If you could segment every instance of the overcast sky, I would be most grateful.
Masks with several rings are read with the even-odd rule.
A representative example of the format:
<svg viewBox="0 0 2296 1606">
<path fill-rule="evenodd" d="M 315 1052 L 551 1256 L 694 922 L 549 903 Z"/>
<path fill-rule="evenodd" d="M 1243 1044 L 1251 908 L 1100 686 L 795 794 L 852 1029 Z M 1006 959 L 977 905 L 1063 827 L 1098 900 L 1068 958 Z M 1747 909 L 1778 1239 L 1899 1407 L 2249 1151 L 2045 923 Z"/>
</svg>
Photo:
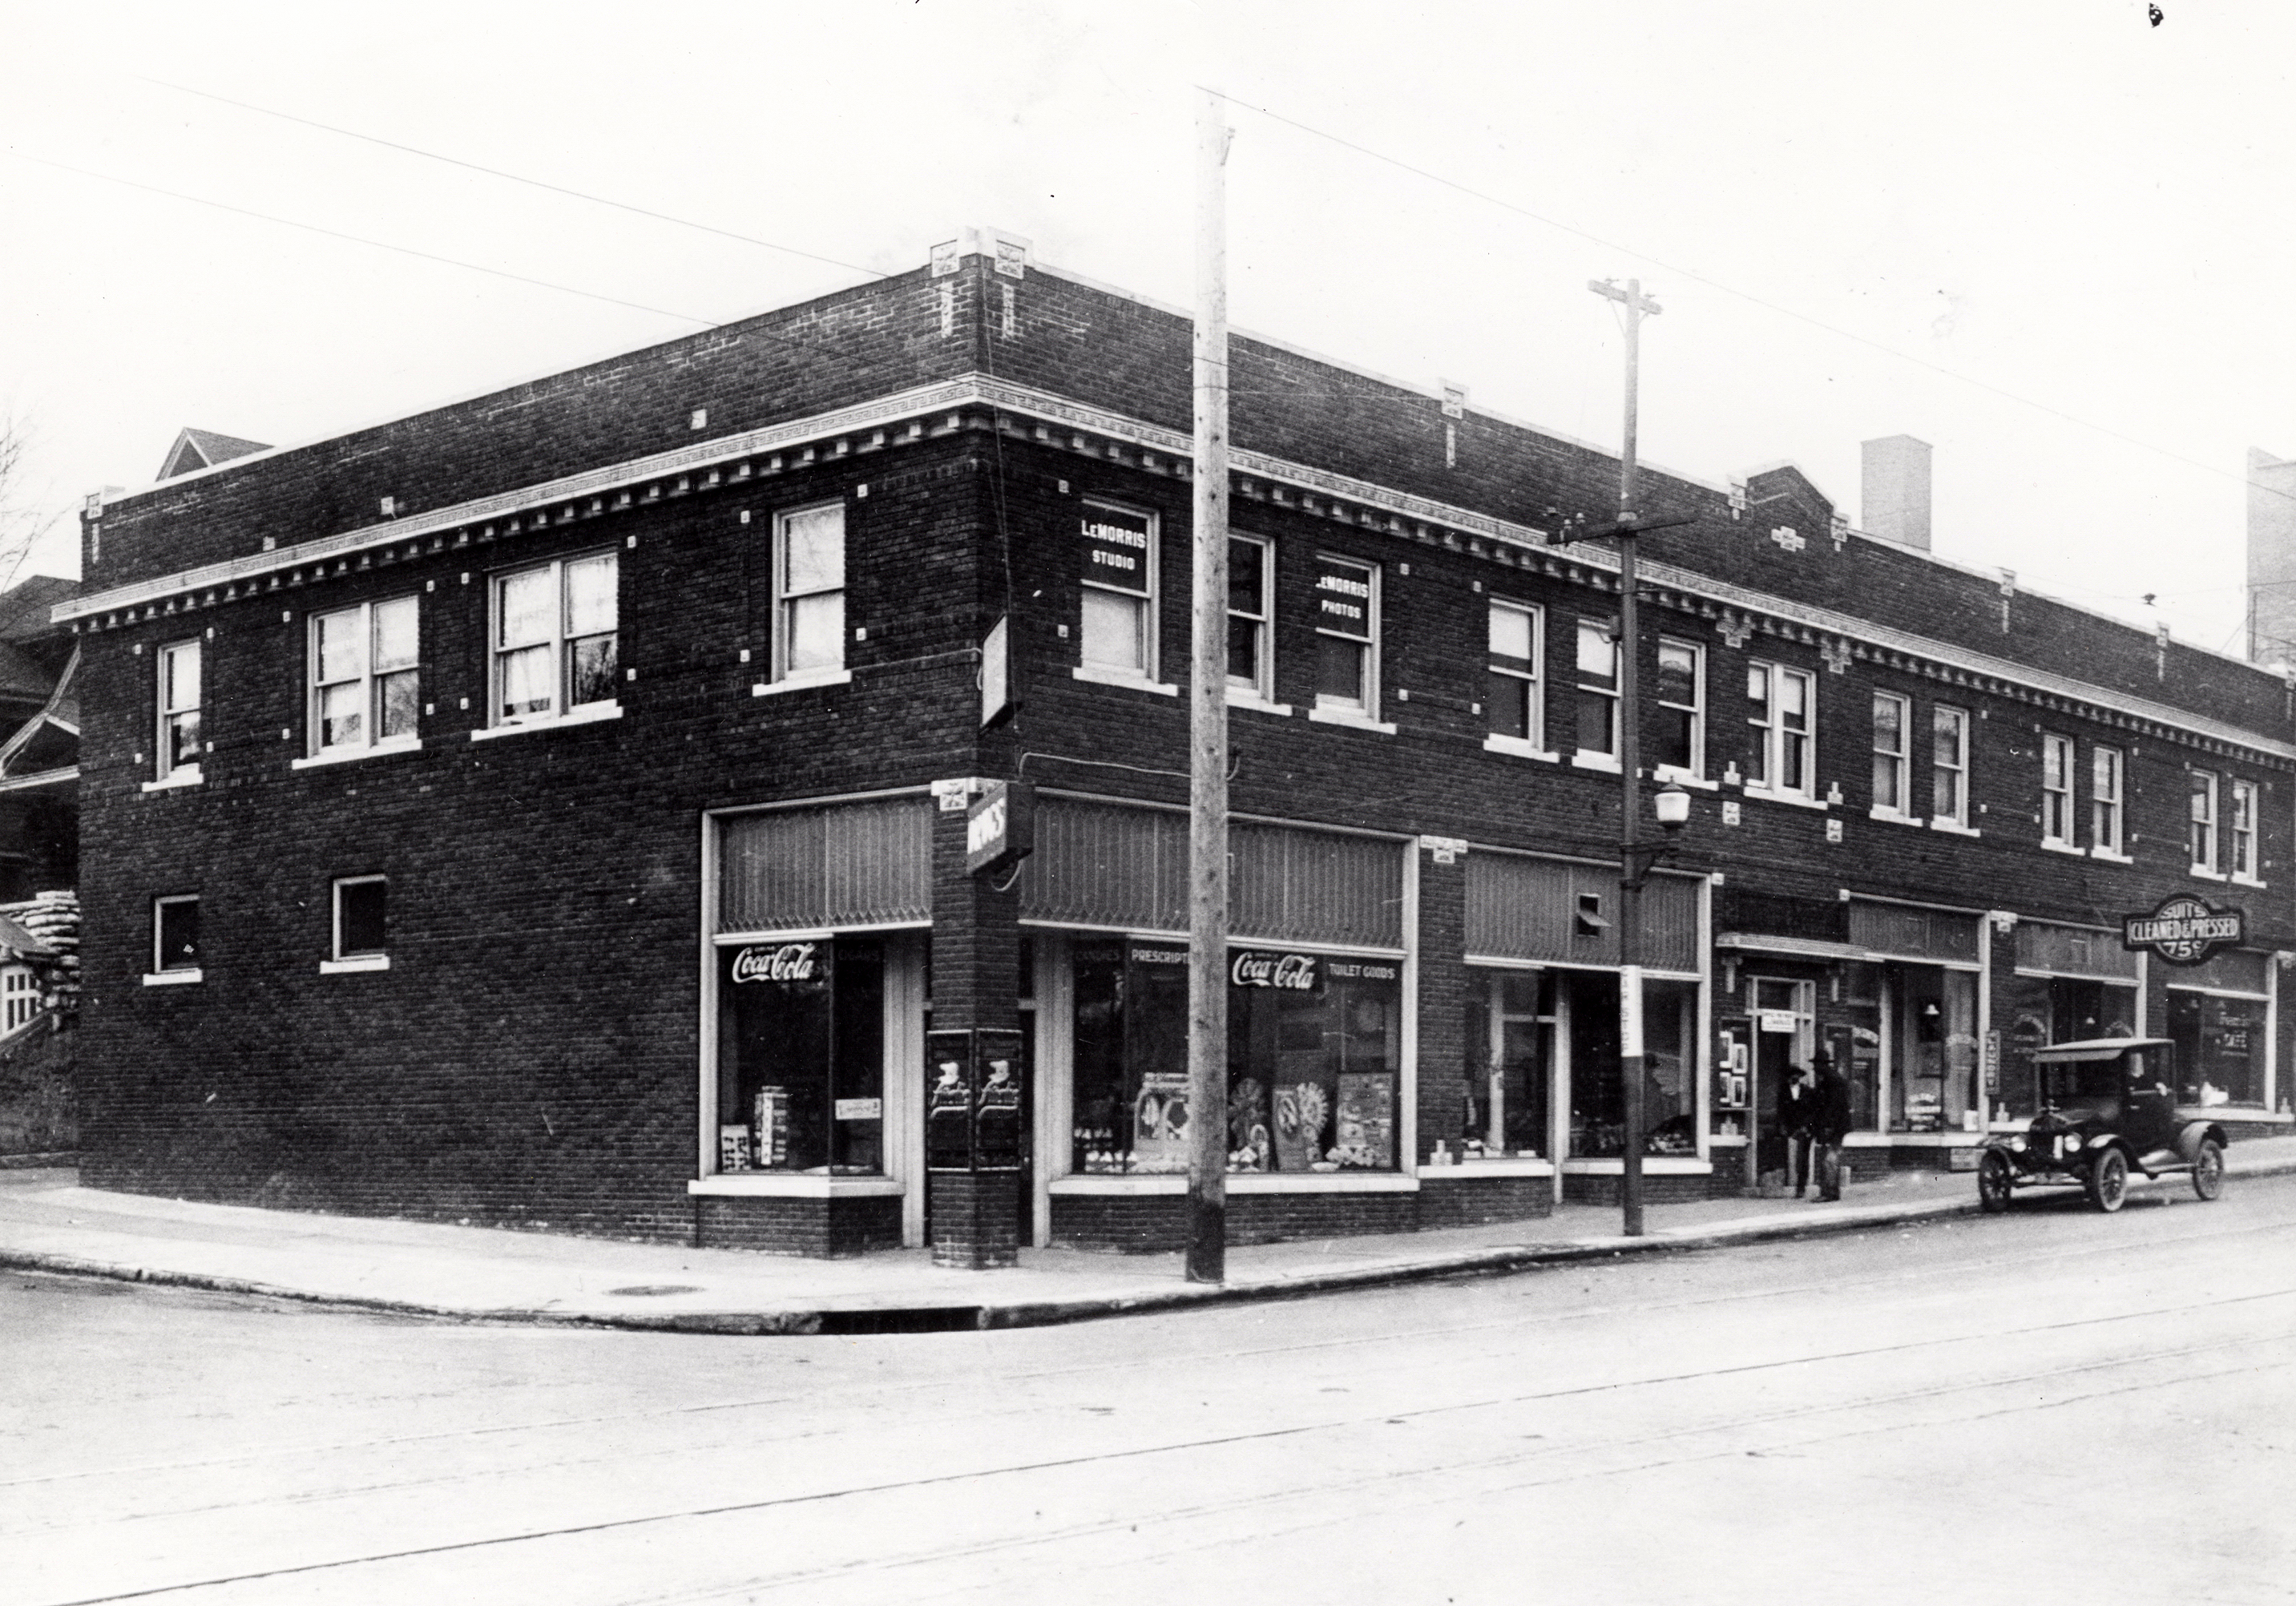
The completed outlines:
<svg viewBox="0 0 2296 1606">
<path fill-rule="evenodd" d="M 322 437 L 920 262 L 966 223 L 1029 234 L 1044 261 L 1177 304 L 1191 297 L 1191 84 L 1214 81 L 1232 96 L 1231 306 L 1235 324 L 1414 384 L 1464 381 L 1476 406 L 1616 449 L 1620 338 L 1588 278 L 1639 275 L 1666 309 L 1645 331 L 1643 439 L 1647 460 L 1708 480 L 1790 458 L 1856 519 L 1859 440 L 1902 430 L 1935 445 L 1937 551 L 2140 622 L 2149 592 L 2182 640 L 2237 647 L 2246 448 L 2296 455 L 2296 209 L 2290 197 L 2296 6 L 2163 0 L 2158 27 L 2140 0 L 1920 4 L 1372 4 L 1334 0 L 1024 4 L 1013 0 L 512 5 L 405 0 L 386 7 L 0 4 L 0 402 L 34 430 L 30 488 L 59 509 L 101 485 L 144 485 L 184 424 L 283 444 Z M 329 125 L 793 248 L 778 251 L 425 159 L 284 118 Z M 77 521 L 64 518 L 26 571 L 76 573 Z"/>
</svg>

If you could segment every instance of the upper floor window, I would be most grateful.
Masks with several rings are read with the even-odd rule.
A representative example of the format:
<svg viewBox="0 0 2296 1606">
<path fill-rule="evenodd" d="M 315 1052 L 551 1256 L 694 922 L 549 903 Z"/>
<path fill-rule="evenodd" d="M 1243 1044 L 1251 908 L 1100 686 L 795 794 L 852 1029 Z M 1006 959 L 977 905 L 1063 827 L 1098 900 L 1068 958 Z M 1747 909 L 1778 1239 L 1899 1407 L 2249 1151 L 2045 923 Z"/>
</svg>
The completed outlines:
<svg viewBox="0 0 2296 1606">
<path fill-rule="evenodd" d="M 1911 722 L 1911 701 L 1894 693 L 1875 692 L 1873 701 L 1873 810 L 1900 815 L 1910 815 L 1908 733 Z"/>
<path fill-rule="evenodd" d="M 382 968 L 387 962 L 387 878 L 381 874 L 339 878 L 332 882 L 333 933 L 331 957 L 335 963 L 365 968 Z"/>
<path fill-rule="evenodd" d="M 1229 591 L 1227 651 L 1227 684 L 1265 703 L 1275 701 L 1269 603 L 1272 594 L 1273 545 L 1266 540 L 1232 536 L 1228 543 Z"/>
<path fill-rule="evenodd" d="M 2229 873 L 2235 879 L 2252 881 L 2257 879 L 2258 864 L 2256 823 L 2258 816 L 2256 783 L 2234 778 L 2230 783 L 2230 807 L 2228 824 Z"/>
<path fill-rule="evenodd" d="M 616 695 L 618 558 L 608 553 L 558 561 L 496 577 L 494 601 L 493 706 L 496 724 L 555 717 L 584 706 L 612 703 Z"/>
<path fill-rule="evenodd" d="M 1319 553 L 1316 567 L 1317 706 L 1375 713 L 1377 709 L 1378 571 L 1376 567 Z"/>
<path fill-rule="evenodd" d="M 834 675 L 844 668 L 845 616 L 845 510 L 841 502 L 777 515 L 775 533 L 775 679 Z"/>
<path fill-rule="evenodd" d="M 2117 856 L 2122 853 L 2124 759 L 2121 749 L 2100 745 L 2092 749 L 2091 801 L 2091 849 L 2100 855 Z"/>
<path fill-rule="evenodd" d="M 312 752 L 350 751 L 416 738 L 419 707 L 418 613 L 416 598 L 410 596 L 315 616 L 311 621 L 309 729 Z"/>
<path fill-rule="evenodd" d="M 1488 734 L 1535 752 L 1543 747 L 1543 701 L 1540 684 L 1542 612 L 1535 607 L 1496 600 L 1489 602 L 1488 626 L 1488 666 L 1485 691 Z"/>
<path fill-rule="evenodd" d="M 156 974 L 189 974 L 195 977 L 201 967 L 199 939 L 200 900 L 196 895 L 157 897 L 152 905 L 152 972 Z"/>
<path fill-rule="evenodd" d="M 2190 867 L 2194 873 L 2213 876 L 2221 873 L 2218 863 L 2218 777 L 2212 772 L 2202 770 L 2190 771 L 2189 811 Z"/>
<path fill-rule="evenodd" d="M 1969 822 L 1969 715 L 1966 710 L 1946 705 L 1933 707 L 1932 793 L 1932 821 L 1966 827 Z"/>
<path fill-rule="evenodd" d="M 1577 625 L 1576 653 L 1575 743 L 1579 754 L 1617 755 L 1618 750 L 1618 648 L 1608 622 L 1581 619 Z"/>
<path fill-rule="evenodd" d="M 1748 720 L 1758 734 L 1747 776 L 1747 787 L 1805 799 L 1814 798 L 1814 742 L 1815 678 L 1810 673 L 1777 665 L 1756 662 L 1749 664 L 1748 697 L 1753 710 Z"/>
<path fill-rule="evenodd" d="M 2044 842 L 2065 847 L 2072 842 L 2073 778 L 2076 772 L 2075 742 L 2071 738 L 2045 733 L 2042 739 L 2042 796 L 2041 823 Z"/>
<path fill-rule="evenodd" d="M 1704 751 L 1705 687 L 1702 649 L 1695 644 L 1661 637 L 1659 643 L 1656 692 L 1660 721 L 1653 750 L 1656 769 L 1693 779 L 1704 779 Z"/>
<path fill-rule="evenodd" d="M 1080 658 L 1086 668 L 1146 680 L 1155 678 L 1158 529 L 1155 515 L 1090 502 L 1083 510 L 1080 530 L 1084 545 Z"/>
<path fill-rule="evenodd" d="M 158 747 L 157 780 L 194 782 L 201 779 L 202 685 L 201 642 L 195 639 L 160 647 L 157 663 Z"/>
</svg>

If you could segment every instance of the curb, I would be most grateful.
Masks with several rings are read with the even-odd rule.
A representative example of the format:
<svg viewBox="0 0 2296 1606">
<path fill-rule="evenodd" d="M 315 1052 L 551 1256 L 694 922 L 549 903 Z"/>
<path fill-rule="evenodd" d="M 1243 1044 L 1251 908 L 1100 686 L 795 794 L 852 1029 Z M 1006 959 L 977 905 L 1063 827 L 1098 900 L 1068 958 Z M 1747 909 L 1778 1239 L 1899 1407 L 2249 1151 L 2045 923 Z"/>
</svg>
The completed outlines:
<svg viewBox="0 0 2296 1606">
<path fill-rule="evenodd" d="M 1472 1250 L 1417 1259 L 1214 1285 L 1185 1285 L 1131 1295 L 1012 1302 L 664 1313 L 564 1312 L 537 1308 L 469 1308 L 308 1291 L 245 1279 L 88 1260 L 66 1255 L 0 1248 L 0 1267 L 278 1299 L 315 1306 L 470 1324 L 492 1323 L 737 1336 L 865 1336 L 1020 1329 L 1154 1314 L 1207 1306 L 1273 1302 L 1419 1282 L 1510 1274 L 1550 1267 L 1675 1253 L 1707 1252 L 1756 1243 L 1836 1235 L 1980 1213 L 1974 1195 L 1898 1206 L 1866 1206 L 1863 1214 L 1825 1214 L 1744 1227 L 1679 1228 L 1644 1237 L 1567 1241 Z M 2296 1156 L 2227 1169 L 2235 1179 L 2296 1174 Z"/>
</svg>

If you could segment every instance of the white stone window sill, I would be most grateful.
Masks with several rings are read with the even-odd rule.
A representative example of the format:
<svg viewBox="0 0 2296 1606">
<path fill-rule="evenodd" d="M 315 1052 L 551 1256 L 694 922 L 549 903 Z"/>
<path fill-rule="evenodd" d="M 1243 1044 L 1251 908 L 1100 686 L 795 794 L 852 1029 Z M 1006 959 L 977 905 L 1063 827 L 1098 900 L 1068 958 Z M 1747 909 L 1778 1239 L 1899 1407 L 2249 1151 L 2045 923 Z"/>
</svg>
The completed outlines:
<svg viewBox="0 0 2296 1606">
<path fill-rule="evenodd" d="M 1418 1179 L 1396 1172 L 1354 1171 L 1325 1173 L 1229 1173 L 1224 1182 L 1227 1193 L 1389 1192 L 1417 1191 Z M 1188 1179 L 1182 1174 L 1130 1175 L 1079 1174 L 1052 1180 L 1047 1190 L 1054 1195 L 1148 1196 L 1185 1193 Z"/>
<path fill-rule="evenodd" d="M 2099 846 L 2089 849 L 2089 856 L 2110 863 L 2127 865 L 2133 864 L 2133 856 Z"/>
<path fill-rule="evenodd" d="M 2219 882 L 2226 882 L 2229 879 L 2225 873 L 2197 865 L 2188 867 L 2188 873 L 2192 877 Z"/>
<path fill-rule="evenodd" d="M 1721 783 L 1674 766 L 1660 765 L 1652 772 L 1656 780 L 1662 783 L 1670 782 L 1684 787 L 1710 791 L 1719 791 Z"/>
<path fill-rule="evenodd" d="M 1513 1176 L 1546 1177 L 1554 1176 L 1554 1168 L 1553 1162 L 1534 1157 L 1505 1157 L 1491 1159 L 1462 1159 L 1456 1164 L 1423 1166 L 1417 1174 L 1422 1182 L 1470 1179 L 1480 1176 Z"/>
<path fill-rule="evenodd" d="M 1621 773 L 1620 759 L 1614 754 L 1579 750 L 1573 753 L 1570 761 L 1572 767 L 1614 774 Z"/>
<path fill-rule="evenodd" d="M 1923 818 L 1897 811 L 1880 808 L 1869 808 L 1868 816 L 1872 820 L 1919 829 L 1926 823 Z"/>
<path fill-rule="evenodd" d="M 164 779 L 142 783 L 140 791 L 146 793 L 198 786 L 203 783 L 203 774 L 199 766 L 187 766 L 174 772 Z"/>
<path fill-rule="evenodd" d="M 1391 735 L 1396 733 L 1398 728 L 1394 724 L 1379 721 L 1359 709 L 1319 704 L 1308 709 L 1308 717 L 1314 722 L 1328 724 L 1372 733 Z"/>
<path fill-rule="evenodd" d="M 1559 754 L 1539 749 L 1529 740 L 1487 733 L 1482 744 L 1484 750 L 1547 763 L 1560 763 Z"/>
<path fill-rule="evenodd" d="M 753 1173 L 722 1173 L 687 1181 L 686 1191 L 692 1196 L 737 1196 L 813 1198 L 901 1197 L 907 1192 L 906 1184 L 898 1178 L 797 1173 L 757 1172 Z"/>
<path fill-rule="evenodd" d="M 398 753 L 421 750 L 422 744 L 419 739 L 402 739 L 367 746 L 332 748 L 308 757 L 291 760 L 291 770 L 299 770 L 352 762 Z"/>
<path fill-rule="evenodd" d="M 318 972 L 323 975 L 342 974 L 366 971 L 388 971 L 390 967 L 390 955 L 383 954 L 352 955 L 336 959 L 319 962 Z"/>
<path fill-rule="evenodd" d="M 1710 1160 L 1689 1156 L 1644 1156 L 1641 1167 L 1645 1175 L 1671 1175 L 1683 1176 L 1710 1175 L 1713 1168 Z M 1566 1175 L 1614 1176 L 1623 1174 L 1623 1159 L 1590 1157 L 1566 1159 L 1562 1164 Z"/>
<path fill-rule="evenodd" d="M 1979 829 L 1967 826 L 1958 823 L 1942 818 L 1933 817 L 1929 821 L 1929 829 L 1945 833 L 1974 838 L 1980 837 L 1982 833 Z"/>
<path fill-rule="evenodd" d="M 2088 855 L 2077 845 L 2063 841 L 2044 839 L 2039 845 L 2043 850 L 2079 857 L 2085 857 Z"/>
<path fill-rule="evenodd" d="M 143 985 L 149 987 L 195 984 L 203 981 L 203 972 L 199 967 L 170 970 L 145 974 L 142 977 Z"/>
<path fill-rule="evenodd" d="M 1226 689 L 1226 702 L 1228 708 L 1261 713 L 1277 717 L 1289 717 L 1293 711 L 1292 705 L 1271 702 L 1253 692 L 1230 684 Z"/>
<path fill-rule="evenodd" d="M 1748 799 L 1822 811 L 1828 811 L 1832 806 L 1825 800 L 1806 795 L 1775 791 L 1749 783 L 1743 788 L 1743 796 Z"/>
<path fill-rule="evenodd" d="M 2265 889 L 2267 885 L 2264 881 L 2236 873 L 2228 878 L 2233 884 L 2260 890 Z"/>
<path fill-rule="evenodd" d="M 617 701 L 584 704 L 562 715 L 532 717 L 472 730 L 468 733 L 474 742 L 621 718 L 623 710 Z"/>
<path fill-rule="evenodd" d="M 1153 681 L 1140 674 L 1088 665 L 1079 665 L 1071 668 L 1072 678 L 1080 681 L 1152 692 L 1159 695 L 1177 697 L 1178 689 L 1176 684 Z"/>
<path fill-rule="evenodd" d="M 834 671 L 824 671 L 785 676 L 779 680 L 753 683 L 749 690 L 751 697 L 764 697 L 814 688 L 846 684 L 852 680 L 849 669 L 841 668 Z"/>
</svg>

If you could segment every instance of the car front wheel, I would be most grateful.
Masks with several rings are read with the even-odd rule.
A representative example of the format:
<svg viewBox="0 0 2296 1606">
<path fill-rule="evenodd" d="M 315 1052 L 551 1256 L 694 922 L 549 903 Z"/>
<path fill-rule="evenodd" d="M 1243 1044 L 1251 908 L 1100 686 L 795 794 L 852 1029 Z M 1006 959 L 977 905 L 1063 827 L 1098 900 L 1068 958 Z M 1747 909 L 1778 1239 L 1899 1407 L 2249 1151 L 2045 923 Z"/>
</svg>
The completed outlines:
<svg viewBox="0 0 2296 1606">
<path fill-rule="evenodd" d="M 2202 1200 L 2214 1200 L 2221 1195 L 2224 1183 L 2224 1157 L 2222 1148 L 2214 1139 L 2204 1139 L 2199 1145 L 2194 1159 L 2192 1176 L 2194 1192 Z"/>
<path fill-rule="evenodd" d="M 2117 1148 L 2107 1148 L 2093 1161 L 2085 1179 L 2088 1199 L 2099 1210 L 2109 1213 L 2118 1211 L 2125 1202 L 2128 1188 L 2128 1162 L 2125 1154 Z"/>
<path fill-rule="evenodd" d="M 2007 1156 L 1997 1150 L 1986 1151 L 1980 1161 L 1977 1179 L 1980 1209 L 1986 1213 L 1997 1214 L 2007 1211 L 2013 1187 L 2012 1165 Z"/>
</svg>

